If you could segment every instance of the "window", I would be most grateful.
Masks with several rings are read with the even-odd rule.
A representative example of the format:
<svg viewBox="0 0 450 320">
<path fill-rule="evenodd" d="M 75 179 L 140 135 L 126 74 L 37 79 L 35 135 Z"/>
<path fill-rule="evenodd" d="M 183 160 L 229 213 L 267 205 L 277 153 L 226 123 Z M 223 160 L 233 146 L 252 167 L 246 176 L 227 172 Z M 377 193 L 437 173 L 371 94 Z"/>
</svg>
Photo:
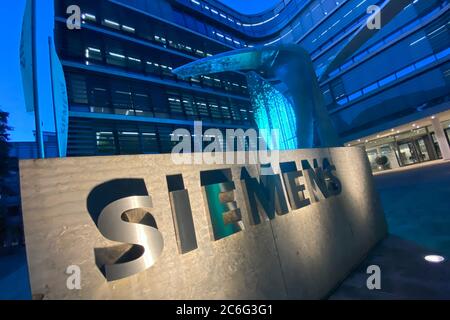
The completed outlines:
<svg viewBox="0 0 450 320">
<path fill-rule="evenodd" d="M 431 57 L 428 57 L 416 63 L 415 66 L 417 68 L 421 68 L 429 64 L 433 63 L 436 59 L 434 56 L 429 56 Z"/>
<path fill-rule="evenodd" d="M 221 100 L 220 103 L 221 112 L 222 112 L 224 120 L 225 119 L 231 119 L 231 115 L 229 106 L 228 105 L 227 101 L 223 100 Z"/>
<path fill-rule="evenodd" d="M 396 80 L 396 75 L 394 74 L 392 75 L 391 75 L 379 81 L 379 86 L 381 87 Z"/>
<path fill-rule="evenodd" d="M 208 110 L 207 104 L 205 99 L 200 97 L 195 97 L 195 104 L 196 104 L 199 115 L 202 120 L 204 119 L 209 120 L 210 118 L 210 116 Z"/>
<path fill-rule="evenodd" d="M 151 97 L 153 105 L 154 116 L 156 117 L 163 118 L 168 118 L 169 116 L 167 98 L 165 91 L 162 90 L 162 88 L 154 87 L 155 88 L 151 88 L 149 95 Z"/>
<path fill-rule="evenodd" d="M 345 105 L 348 101 L 348 99 L 346 98 L 344 98 L 339 100 L 336 102 L 340 105 Z"/>
<path fill-rule="evenodd" d="M 139 59 L 137 55 L 133 56 L 128 56 L 127 59 L 127 66 L 128 68 L 133 70 L 134 71 L 138 71 L 142 72 L 142 63 L 141 59 Z"/>
<path fill-rule="evenodd" d="M 362 92 L 361 91 L 357 91 L 359 92 L 354 93 L 348 97 L 348 100 L 351 101 L 356 99 L 362 96 Z"/>
<path fill-rule="evenodd" d="M 339 99 L 346 95 L 345 89 L 343 83 L 341 79 L 335 79 L 331 84 L 331 90 L 333 95 L 335 99 Z"/>
<path fill-rule="evenodd" d="M 111 90 L 112 104 L 114 109 L 115 114 L 130 115 L 134 115 L 134 111 L 132 108 L 131 95 L 130 88 L 126 85 L 121 84 L 113 82 Z"/>
<path fill-rule="evenodd" d="M 94 87 L 90 89 L 90 98 L 91 112 L 102 113 L 111 113 L 108 90 L 104 87 L 100 86 L 95 86 L 95 83 L 93 83 Z"/>
<path fill-rule="evenodd" d="M 160 151 L 163 153 L 171 153 L 172 151 L 173 146 L 177 144 L 179 142 L 175 141 L 175 142 L 171 140 L 171 134 L 173 133 L 174 129 L 170 127 L 158 127 L 158 130 L 160 142 Z"/>
<path fill-rule="evenodd" d="M 189 119 L 196 119 L 197 114 L 196 109 L 196 108 L 193 103 L 193 97 L 189 95 L 183 95 L 182 98 L 182 104 L 186 114 L 187 115 Z"/>
<path fill-rule="evenodd" d="M 120 130 L 118 133 L 118 137 L 120 152 L 120 154 L 139 154 L 141 149 L 140 146 L 139 138 L 139 134 L 135 128 L 134 130 L 130 128 L 131 129 L 125 129 L 128 131 L 122 130 L 124 131 Z"/>
<path fill-rule="evenodd" d="M 182 116 L 183 116 L 183 111 L 180 97 L 178 95 L 176 92 L 168 92 L 168 103 L 170 111 L 171 114 L 179 117 Z"/>
<path fill-rule="evenodd" d="M 85 51 L 85 58 L 90 61 L 102 61 L 102 54 L 101 50 L 95 47 L 87 47 Z"/>
<path fill-rule="evenodd" d="M 88 104 L 88 99 L 87 92 L 86 81 L 84 76 L 70 74 L 67 78 L 68 78 L 68 90 L 71 104 Z"/>
<path fill-rule="evenodd" d="M 159 152 L 157 135 L 156 130 L 157 129 L 146 129 L 148 128 L 144 129 L 143 130 L 141 134 L 142 144 L 142 152 L 145 154 L 150 154 L 157 153 Z"/>
<path fill-rule="evenodd" d="M 97 132 L 96 133 L 96 150 L 97 154 L 104 155 L 111 155 L 116 154 L 116 150 L 114 140 L 114 135 L 112 131 L 99 131 Z"/>
<path fill-rule="evenodd" d="M 219 107 L 219 105 L 216 99 L 212 98 L 209 98 L 208 101 L 208 106 L 211 113 L 211 116 L 216 119 L 221 119 L 222 117 L 221 111 Z"/>
<path fill-rule="evenodd" d="M 450 54 L 450 48 L 446 48 L 448 49 L 444 50 L 441 52 L 437 54 L 436 55 L 437 59 L 441 59 L 444 58 Z"/>
<path fill-rule="evenodd" d="M 367 87 L 363 89 L 363 93 L 366 94 L 377 89 L 378 87 L 378 83 L 373 83 L 375 84 L 370 85 Z"/>
<path fill-rule="evenodd" d="M 109 64 L 121 67 L 125 67 L 126 65 L 126 57 L 125 55 L 121 53 L 116 51 L 115 52 L 109 51 L 106 59 L 108 64 Z"/>
<path fill-rule="evenodd" d="M 104 25 L 111 28 L 118 30 L 120 29 L 120 24 L 117 22 L 113 20 L 109 19 L 104 19 L 102 23 Z"/>
<path fill-rule="evenodd" d="M 414 66 L 409 66 L 396 73 L 397 77 L 399 77 L 399 78 L 407 75 L 408 74 L 409 74 L 415 71 L 415 70 Z"/>
<path fill-rule="evenodd" d="M 160 74 L 159 64 L 153 62 L 147 61 L 146 60 L 145 68 L 145 72 L 147 73 L 156 74 Z"/>
<path fill-rule="evenodd" d="M 129 26 L 123 25 L 122 26 L 122 30 L 123 30 L 130 33 L 135 33 L 135 28 Z"/>
<path fill-rule="evenodd" d="M 141 88 L 135 88 L 137 87 L 133 88 L 132 101 L 136 116 L 153 116 L 153 113 L 151 111 L 151 107 L 150 98 L 145 89 Z"/>
<path fill-rule="evenodd" d="M 324 89 L 326 89 L 323 92 L 325 103 L 327 105 L 331 104 L 333 101 L 332 94 L 331 96 L 331 91 L 327 85 Z"/>
</svg>

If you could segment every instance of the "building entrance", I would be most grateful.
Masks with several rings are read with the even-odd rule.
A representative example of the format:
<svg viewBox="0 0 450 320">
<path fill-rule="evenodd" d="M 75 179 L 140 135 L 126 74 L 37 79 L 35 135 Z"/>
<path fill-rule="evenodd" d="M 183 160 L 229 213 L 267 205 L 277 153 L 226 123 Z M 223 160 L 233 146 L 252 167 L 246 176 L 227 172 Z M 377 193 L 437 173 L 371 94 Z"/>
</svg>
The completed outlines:
<svg viewBox="0 0 450 320">
<path fill-rule="evenodd" d="M 425 136 L 416 137 L 405 140 L 399 141 L 397 142 L 398 150 L 400 165 L 404 166 L 424 162 L 438 159 L 438 155 L 434 145 L 429 135 L 423 135 Z"/>
</svg>

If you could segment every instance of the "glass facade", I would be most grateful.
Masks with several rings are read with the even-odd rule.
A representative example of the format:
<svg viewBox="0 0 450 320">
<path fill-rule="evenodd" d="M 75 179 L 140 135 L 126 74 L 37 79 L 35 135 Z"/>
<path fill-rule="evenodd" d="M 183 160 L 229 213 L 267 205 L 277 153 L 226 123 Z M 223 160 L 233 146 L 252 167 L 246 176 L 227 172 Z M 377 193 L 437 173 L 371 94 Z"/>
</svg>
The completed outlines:
<svg viewBox="0 0 450 320">
<path fill-rule="evenodd" d="M 66 28 L 65 8 L 74 1 L 55 1 L 56 15 L 55 33 L 58 51 L 64 67 L 69 99 L 70 117 L 68 149 L 68 156 L 111 155 L 116 154 L 169 153 L 174 145 L 170 138 L 174 129 L 183 128 L 193 131 L 194 121 L 203 121 L 204 129 L 213 128 L 238 128 L 247 129 L 255 126 L 245 75 L 238 73 L 228 73 L 182 80 L 172 73 L 173 69 L 199 58 L 230 50 L 226 45 L 184 28 L 184 24 L 165 21 L 147 13 L 108 1 L 77 1 L 83 13 L 83 24 L 81 30 L 74 32 Z"/>
<path fill-rule="evenodd" d="M 440 114 L 418 120 L 370 137 L 362 138 L 347 144 L 349 146 L 361 146 L 366 150 L 372 168 L 374 172 L 383 171 L 436 160 L 444 158 L 436 133 L 436 129 L 432 124 L 432 119 L 438 118 L 443 130 L 445 141 L 442 142 L 450 147 L 450 113 L 449 111 Z"/>
<path fill-rule="evenodd" d="M 191 130 L 194 120 L 201 120 L 207 123 L 206 127 L 238 127 L 243 129 L 255 127 L 262 119 L 253 113 L 252 100 L 245 75 L 237 72 L 219 74 L 183 80 L 172 73 L 173 69 L 197 59 L 240 48 L 281 43 L 298 43 L 310 53 L 319 77 L 337 53 L 369 17 L 367 8 L 372 5 L 382 5 L 385 0 L 284 0 L 271 9 L 256 15 L 243 15 L 214 0 L 106 0 L 96 1 L 79 0 L 75 1 L 55 1 L 55 30 L 58 52 L 65 68 L 70 103 L 69 156 L 102 154 L 166 152 L 172 128 L 185 127 Z M 450 61 L 449 0 L 412 0 L 400 14 L 336 69 L 320 85 L 330 114 L 343 143 L 380 132 L 389 128 L 393 122 L 400 123 L 422 118 L 421 112 L 438 113 L 450 108 Z M 400 151 L 389 142 L 386 147 L 375 149 L 368 156 L 377 158 L 382 154 L 388 158 L 390 164 L 413 162 L 434 157 L 426 147 L 435 143 L 431 134 L 429 139 L 416 141 L 412 147 L 403 144 Z M 66 29 L 66 7 L 77 3 L 83 11 L 83 28 L 75 33 Z M 282 132 L 288 140 L 290 124 Z M 120 132 L 133 132 L 122 137 Z M 120 128 L 132 125 L 133 130 Z M 112 131 L 111 135 L 97 134 Z M 128 141 L 131 147 L 122 147 Z M 157 129 L 149 131 L 146 126 Z"/>
</svg>

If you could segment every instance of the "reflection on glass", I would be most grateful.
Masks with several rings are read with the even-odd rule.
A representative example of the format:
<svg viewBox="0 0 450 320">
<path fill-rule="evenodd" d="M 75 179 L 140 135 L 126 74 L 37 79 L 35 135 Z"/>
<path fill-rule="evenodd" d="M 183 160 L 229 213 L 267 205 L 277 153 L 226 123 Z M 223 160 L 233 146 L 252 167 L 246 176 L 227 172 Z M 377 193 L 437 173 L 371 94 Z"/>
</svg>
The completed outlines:
<svg viewBox="0 0 450 320">
<path fill-rule="evenodd" d="M 385 144 L 372 149 L 367 150 L 369 161 L 374 172 L 386 170 L 395 168 L 399 167 L 398 160 L 398 156 L 395 151 L 395 146 L 391 143 L 389 144 Z"/>
<path fill-rule="evenodd" d="M 430 159 L 430 157 L 425 143 L 424 139 L 418 139 L 417 141 L 419 148 L 420 154 L 419 154 L 421 162 L 422 161 L 429 161 Z"/>
<path fill-rule="evenodd" d="M 403 165 L 413 164 L 418 162 L 418 160 L 412 141 L 408 143 L 400 144 L 399 146 L 400 154 L 400 158 Z"/>
</svg>

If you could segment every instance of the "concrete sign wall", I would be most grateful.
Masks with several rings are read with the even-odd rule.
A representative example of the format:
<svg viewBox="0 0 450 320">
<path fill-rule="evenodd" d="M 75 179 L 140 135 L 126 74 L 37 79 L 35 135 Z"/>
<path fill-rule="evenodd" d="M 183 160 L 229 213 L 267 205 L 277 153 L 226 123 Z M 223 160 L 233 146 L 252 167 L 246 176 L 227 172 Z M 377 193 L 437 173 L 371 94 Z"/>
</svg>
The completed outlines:
<svg viewBox="0 0 450 320">
<path fill-rule="evenodd" d="M 364 151 L 358 148 L 332 148 L 281 152 L 279 162 L 272 164 L 273 175 L 267 175 L 272 170 L 254 165 L 243 166 L 235 165 L 173 165 L 170 155 L 150 155 L 32 160 L 20 162 L 22 198 L 28 261 L 33 294 L 48 299 L 299 299 L 324 298 L 358 265 L 373 246 L 387 234 L 387 228 L 378 197 L 374 188 L 370 167 Z"/>
</svg>

